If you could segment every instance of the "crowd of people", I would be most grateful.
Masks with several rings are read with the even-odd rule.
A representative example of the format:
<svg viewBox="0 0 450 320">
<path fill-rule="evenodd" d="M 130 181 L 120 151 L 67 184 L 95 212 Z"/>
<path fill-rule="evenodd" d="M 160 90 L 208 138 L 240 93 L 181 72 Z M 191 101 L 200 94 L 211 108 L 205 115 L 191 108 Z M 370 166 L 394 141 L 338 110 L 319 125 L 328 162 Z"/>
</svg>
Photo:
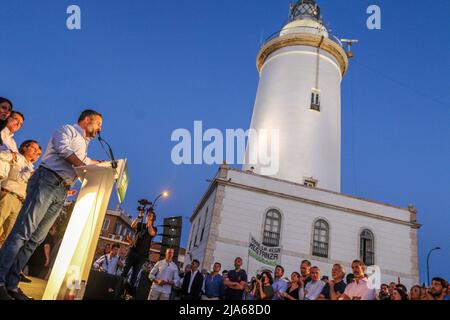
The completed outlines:
<svg viewBox="0 0 450 320">
<path fill-rule="evenodd" d="M 279 265 L 273 270 L 263 270 L 249 280 L 246 272 L 242 267 L 244 259 L 237 257 L 234 262 L 235 269 L 221 271 L 221 266 L 219 262 L 214 263 L 212 272 L 199 271 L 200 262 L 196 259 L 186 266 L 185 272 L 179 274 L 176 266 L 172 261 L 173 249 L 167 249 L 165 258 L 157 263 L 150 272 L 150 278 L 153 282 L 148 300 L 167 300 L 171 299 L 192 300 L 331 300 L 450 300 L 450 288 L 448 283 L 445 279 L 438 277 L 433 278 L 430 287 L 415 285 L 408 290 L 403 284 L 399 283 L 382 284 L 379 289 L 372 288 L 366 273 L 366 266 L 361 260 L 354 260 L 351 265 L 351 273 L 347 274 L 345 268 L 340 264 L 335 264 L 332 268 L 331 280 L 328 276 L 321 276 L 320 268 L 312 265 L 310 261 L 304 259 L 300 264 L 299 272 L 293 272 L 287 279 L 283 266 Z M 173 291 L 178 291 L 180 295 L 174 295 Z"/>
<path fill-rule="evenodd" d="M 0 180 L 1 185 L 0 206 L 0 300 L 27 300 L 31 299 L 23 293 L 19 286 L 20 281 L 31 281 L 23 276 L 23 271 L 28 264 L 29 275 L 38 276 L 47 272 L 50 265 L 52 246 L 54 245 L 55 223 L 60 214 L 67 197 L 75 194 L 73 187 L 77 179 L 75 168 L 100 162 L 87 157 L 88 143 L 100 133 L 102 125 L 102 115 L 94 110 L 86 110 L 82 112 L 75 124 L 67 124 L 57 128 L 51 137 L 43 155 L 41 146 L 38 141 L 31 139 L 25 141 L 18 147 L 13 135 L 22 129 L 26 115 L 14 109 L 13 102 L 6 98 L 0 96 Z M 34 165 L 42 154 L 42 159 L 37 169 Z"/>
</svg>

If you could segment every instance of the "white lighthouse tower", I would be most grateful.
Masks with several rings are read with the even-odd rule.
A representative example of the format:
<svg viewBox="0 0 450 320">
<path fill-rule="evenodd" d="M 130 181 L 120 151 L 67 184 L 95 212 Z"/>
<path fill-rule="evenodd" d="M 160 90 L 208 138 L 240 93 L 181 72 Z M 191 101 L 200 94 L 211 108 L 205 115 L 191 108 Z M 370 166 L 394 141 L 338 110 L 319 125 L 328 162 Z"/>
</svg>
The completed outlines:
<svg viewBox="0 0 450 320">
<path fill-rule="evenodd" d="M 419 282 L 417 234 L 419 227 L 416 209 L 411 204 L 406 208 L 340 193 L 341 105 L 341 81 L 348 68 L 348 58 L 339 41 L 334 41 L 321 21 L 320 10 L 314 0 L 302 0 L 291 7 L 289 23 L 262 47 L 257 58 L 260 81 L 254 109 L 246 158 L 253 161 L 255 155 L 267 157 L 245 165 L 242 171 L 222 164 L 191 215 L 191 227 L 185 264 L 196 258 L 208 271 L 216 261 L 221 263 L 224 270 L 232 270 L 235 257 L 242 257 L 247 274 L 252 277 L 263 268 L 272 270 L 277 265 L 282 265 L 288 274 L 299 269 L 301 261 L 305 259 L 320 267 L 323 274 L 331 276 L 333 264 L 341 264 L 351 273 L 351 262 L 356 258 L 371 266 L 370 282 L 379 288 L 378 280 L 386 283 L 399 280 L 408 287 Z M 279 161 L 278 172 L 270 172 L 276 165 L 266 160 Z M 341 40 L 350 46 L 357 40 Z M 278 137 L 267 133 L 278 130 Z M 251 138 L 252 133 L 256 133 L 257 140 Z M 278 158 L 274 153 L 279 150 Z"/>
<path fill-rule="evenodd" d="M 296 4 L 291 6 L 289 21 L 279 33 L 262 47 L 257 57 L 257 65 L 260 75 L 260 80 L 250 128 L 257 132 L 278 130 L 279 141 L 270 141 L 270 147 L 260 141 L 256 143 L 249 142 L 244 170 L 251 170 L 255 173 L 264 175 L 265 163 L 251 161 L 251 154 L 259 154 L 264 150 L 280 151 L 277 156 L 272 155 L 272 161 L 278 161 L 278 172 L 270 176 L 277 178 L 333 191 L 340 192 L 341 144 L 341 82 L 348 67 L 348 58 L 341 45 L 330 37 L 326 28 L 322 23 L 319 6 L 312 0 L 301 0 Z M 274 143 L 279 143 L 275 148 Z"/>
</svg>

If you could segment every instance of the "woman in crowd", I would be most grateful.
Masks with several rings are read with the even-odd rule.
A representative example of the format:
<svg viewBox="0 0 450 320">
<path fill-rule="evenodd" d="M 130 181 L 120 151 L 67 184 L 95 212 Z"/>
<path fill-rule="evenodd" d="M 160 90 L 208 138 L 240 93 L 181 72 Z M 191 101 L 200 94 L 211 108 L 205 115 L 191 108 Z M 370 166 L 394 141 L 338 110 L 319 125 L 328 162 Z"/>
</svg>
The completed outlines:
<svg viewBox="0 0 450 320">
<path fill-rule="evenodd" d="M 253 296 L 254 296 L 256 300 L 272 300 L 272 299 L 274 295 L 274 291 L 272 287 L 273 279 L 270 273 L 266 271 L 262 272 L 260 279 L 258 276 L 255 280 L 255 285 L 253 291 Z"/>
<path fill-rule="evenodd" d="M 285 300 L 299 300 L 299 284 L 300 274 L 297 272 L 293 272 L 291 275 L 291 281 L 289 286 L 286 292 L 282 292 L 281 294 Z"/>
</svg>

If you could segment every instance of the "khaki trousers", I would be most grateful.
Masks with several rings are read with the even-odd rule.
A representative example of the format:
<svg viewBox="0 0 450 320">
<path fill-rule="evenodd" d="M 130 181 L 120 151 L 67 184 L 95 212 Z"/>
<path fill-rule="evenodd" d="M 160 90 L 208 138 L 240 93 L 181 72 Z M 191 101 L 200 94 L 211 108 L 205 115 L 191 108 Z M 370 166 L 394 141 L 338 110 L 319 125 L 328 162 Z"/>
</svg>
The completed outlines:
<svg viewBox="0 0 450 320">
<path fill-rule="evenodd" d="M 11 231 L 16 221 L 18 215 L 22 206 L 22 202 L 15 196 L 9 193 L 5 192 L 1 192 L 0 195 L 0 245 L 2 245 Z"/>
</svg>

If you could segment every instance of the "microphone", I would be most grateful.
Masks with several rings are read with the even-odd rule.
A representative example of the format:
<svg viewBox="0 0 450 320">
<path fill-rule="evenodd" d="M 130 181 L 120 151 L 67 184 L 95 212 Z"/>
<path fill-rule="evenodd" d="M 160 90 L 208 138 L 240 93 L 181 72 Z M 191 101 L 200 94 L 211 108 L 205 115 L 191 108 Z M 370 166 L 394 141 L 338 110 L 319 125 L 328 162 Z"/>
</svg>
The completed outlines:
<svg viewBox="0 0 450 320">
<path fill-rule="evenodd" d="M 111 147 L 108 142 L 104 140 L 101 136 L 100 131 L 98 133 L 98 139 L 104 149 L 104 144 L 106 144 L 108 148 L 109 152 L 107 152 L 109 157 L 110 157 L 112 168 L 115 169 L 118 167 L 117 161 L 115 160 L 113 152 Z"/>
</svg>

